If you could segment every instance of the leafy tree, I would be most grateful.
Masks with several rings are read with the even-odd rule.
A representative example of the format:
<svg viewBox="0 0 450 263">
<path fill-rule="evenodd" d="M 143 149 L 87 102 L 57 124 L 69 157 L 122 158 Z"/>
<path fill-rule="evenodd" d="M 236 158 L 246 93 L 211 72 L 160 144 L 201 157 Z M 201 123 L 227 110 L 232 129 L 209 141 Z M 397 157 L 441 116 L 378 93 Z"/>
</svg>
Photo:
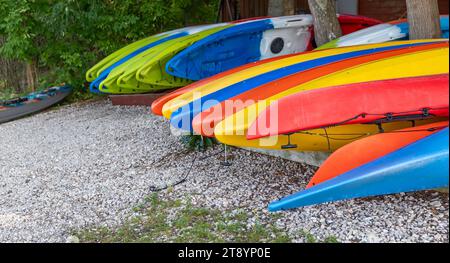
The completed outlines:
<svg viewBox="0 0 450 263">
<path fill-rule="evenodd" d="M 8 58 L 36 64 L 41 72 L 39 81 L 42 86 L 63 82 L 68 83 L 79 89 L 83 86 L 85 71 L 103 57 L 130 43 L 153 34 L 189 25 L 214 22 L 219 0 L 123 0 L 119 1 L 107 0 L 0 0 L 0 38 L 4 38 L 4 42 L 0 49 L 0 57 Z"/>
</svg>

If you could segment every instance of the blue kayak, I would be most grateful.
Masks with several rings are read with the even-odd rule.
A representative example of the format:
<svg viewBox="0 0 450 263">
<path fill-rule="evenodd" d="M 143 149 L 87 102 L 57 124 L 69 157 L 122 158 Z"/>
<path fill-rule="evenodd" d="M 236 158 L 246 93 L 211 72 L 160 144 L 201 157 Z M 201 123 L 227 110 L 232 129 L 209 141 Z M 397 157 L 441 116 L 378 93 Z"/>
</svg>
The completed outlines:
<svg viewBox="0 0 450 263">
<path fill-rule="evenodd" d="M 444 188 L 448 187 L 449 183 L 449 127 L 422 139 L 391 153 L 343 174 L 293 195 L 272 203 L 268 206 L 270 211 L 277 211 L 341 200 L 407 192 Z"/>
<path fill-rule="evenodd" d="M 443 38 L 449 38 L 449 16 L 447 15 L 442 15 L 440 18 L 440 24 L 442 33 L 441 36 Z M 403 33 L 407 34 L 406 35 L 405 39 L 409 39 L 409 24 L 408 22 L 404 22 L 404 23 L 397 24 L 396 26 L 400 27 Z"/>
<path fill-rule="evenodd" d="M 170 119 L 171 125 L 176 128 L 190 132 L 193 132 L 192 122 L 196 115 L 226 100 L 234 97 L 240 94 L 265 84 L 275 81 L 293 74 L 295 74 L 318 67 L 345 60 L 362 56 L 371 55 L 376 53 L 401 49 L 411 47 L 435 43 L 436 42 L 421 42 L 423 43 L 403 44 L 399 45 L 368 49 L 344 53 L 340 54 L 316 59 L 295 64 L 265 73 L 245 80 L 229 86 L 195 100 L 173 112 Z"/>
<path fill-rule="evenodd" d="M 172 58 L 166 65 L 166 72 L 177 77 L 194 80 L 199 80 L 242 65 L 267 58 L 306 51 L 310 44 L 312 36 L 311 31 L 313 24 L 313 19 L 311 15 L 298 15 L 264 19 L 246 22 L 213 34 L 194 44 Z"/>
</svg>

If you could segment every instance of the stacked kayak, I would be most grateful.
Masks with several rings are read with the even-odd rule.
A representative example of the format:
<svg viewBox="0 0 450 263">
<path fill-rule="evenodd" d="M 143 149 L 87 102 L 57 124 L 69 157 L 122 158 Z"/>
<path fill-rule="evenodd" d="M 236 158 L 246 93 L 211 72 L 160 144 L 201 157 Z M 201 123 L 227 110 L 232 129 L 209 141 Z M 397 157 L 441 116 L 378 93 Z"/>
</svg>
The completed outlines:
<svg viewBox="0 0 450 263">
<path fill-rule="evenodd" d="M 429 40 L 405 40 L 318 50 L 296 54 L 289 54 L 243 65 L 201 80 L 164 96 L 153 103 L 152 111 L 169 119 L 172 126 L 183 131 L 209 137 L 214 137 L 224 144 L 240 147 L 280 150 L 332 152 L 331 156 L 317 172 L 305 190 L 271 204 L 269 210 L 275 211 L 353 198 L 448 187 L 449 52 L 447 39 Z"/>
<path fill-rule="evenodd" d="M 448 88 L 449 78 L 447 74 L 418 77 L 393 79 L 370 82 L 365 82 L 312 90 L 298 93 L 285 97 L 271 105 L 258 116 L 249 129 L 255 133 L 247 134 L 247 139 L 255 139 L 283 134 L 291 134 L 296 132 L 342 125 L 376 123 L 380 123 L 397 120 L 424 118 L 430 116 L 448 117 L 449 113 L 448 108 L 449 95 Z"/>
<path fill-rule="evenodd" d="M 338 50 L 328 50 L 285 57 L 271 62 L 259 64 L 236 73 L 216 78 L 166 103 L 163 108 L 164 116 L 171 119 L 172 125 L 178 128 L 199 133 L 205 136 L 215 136 L 226 141 L 226 143 L 238 146 L 259 147 L 257 142 L 248 140 L 232 130 L 230 125 L 222 125 L 228 128 L 226 132 L 219 129 L 219 135 L 213 132 L 217 125 L 223 120 L 248 107 L 258 105 L 261 101 L 302 84 L 315 85 L 307 82 L 318 78 L 324 86 L 328 81 L 319 78 L 335 72 L 338 68 L 356 67 L 351 70 L 342 72 L 333 78 L 345 82 L 345 78 L 337 78 L 354 72 L 359 74 L 359 79 L 371 75 L 369 70 L 379 70 L 371 63 L 377 59 L 386 64 L 392 61 L 407 67 L 410 61 L 421 54 L 419 51 L 437 48 L 445 53 L 445 47 L 448 43 L 437 43 L 418 41 L 395 42 L 366 46 L 351 47 Z M 394 75 L 402 76 L 404 74 L 398 70 L 394 71 L 387 67 L 379 73 L 379 77 Z M 446 71 L 433 66 L 429 68 L 419 69 L 424 73 Z M 410 52 L 411 60 L 403 61 L 401 57 L 395 56 Z M 221 136 L 221 134 L 231 132 L 230 136 Z M 244 124 L 241 119 L 235 122 Z M 440 58 L 444 63 L 446 58 Z M 427 63 L 425 60 L 419 63 Z M 238 145 L 242 142 L 246 145 Z M 426 56 L 427 53 L 421 55 Z"/>
<path fill-rule="evenodd" d="M 269 205 L 269 211 L 275 211 L 328 202 L 360 197 L 367 197 L 372 196 L 441 188 L 448 187 L 449 183 L 449 132 L 448 123 L 444 123 L 444 128 L 437 126 L 433 128 L 425 128 L 417 127 L 413 130 L 406 130 L 393 133 L 373 136 L 391 137 L 389 143 L 405 136 L 412 137 L 412 142 L 378 158 L 358 166 L 321 183 L 314 185 L 303 191 L 275 202 Z M 352 152 L 352 157 L 356 156 L 353 147 L 359 148 L 363 146 L 365 151 L 375 144 L 379 146 L 384 138 L 369 138 L 365 140 L 357 141 L 358 146 L 348 145 L 346 149 L 342 148 L 342 152 L 337 152 L 331 157 L 333 162 L 348 151 Z M 325 163 L 323 169 L 333 169 Z"/>
<path fill-rule="evenodd" d="M 234 22 L 184 28 L 156 35 L 136 42 L 113 53 L 101 61 L 86 73 L 86 78 L 90 85 L 90 91 L 96 93 L 125 94 L 153 92 L 186 86 L 194 80 L 198 80 L 251 62 L 311 50 L 313 41 L 313 20 L 311 15 L 297 15 L 288 17 L 266 18 L 258 18 Z M 339 15 L 344 32 L 348 33 L 380 23 L 380 21 L 362 17 Z"/>
<path fill-rule="evenodd" d="M 252 105 L 244 108 L 240 108 L 233 114 L 223 119 L 215 128 L 214 133 L 217 139 L 227 144 L 239 146 L 267 148 L 272 149 L 292 149 L 306 151 L 333 151 L 352 141 L 353 138 L 357 139 L 373 133 L 369 127 L 373 126 L 374 131 L 386 131 L 384 124 L 358 124 L 340 125 L 312 130 L 304 131 L 287 136 L 272 136 L 248 141 L 247 136 L 251 136 L 257 132 L 249 129 L 260 113 L 264 111 L 270 104 L 284 97 L 305 91 L 348 84 L 360 83 L 400 78 L 415 77 L 448 73 L 448 42 L 443 45 L 437 44 L 427 46 L 413 47 L 396 51 L 389 51 L 378 55 L 379 59 L 375 55 L 371 55 L 359 58 L 363 63 L 341 66 L 332 70 L 328 67 L 331 72 L 327 74 L 323 68 L 316 72 L 308 72 L 295 76 L 294 79 L 301 82 L 288 83 L 290 76 L 285 79 L 280 80 L 267 86 L 274 86 L 273 90 L 280 88 L 275 94 L 271 93 Z M 396 124 L 395 117 L 392 122 L 388 121 L 391 126 Z M 388 52 L 393 56 L 383 57 Z M 364 61 L 364 59 L 371 58 L 376 60 Z M 311 138 L 305 140 L 305 136 L 311 136 Z M 335 114 L 333 110 L 327 114 Z M 263 89 L 255 91 L 261 93 Z M 339 133 L 335 129 L 340 129 Z"/>
<path fill-rule="evenodd" d="M 86 74 L 92 89 L 103 93 L 142 93 L 180 87 L 153 102 L 151 111 L 169 120 L 171 126 L 187 134 L 196 134 L 206 137 L 213 137 L 224 144 L 237 147 L 284 151 L 329 152 L 330 156 L 311 179 L 304 190 L 270 204 L 269 211 L 276 211 L 348 199 L 448 187 L 449 65 L 448 16 L 441 16 L 442 39 L 409 40 L 409 26 L 406 20 L 386 23 L 358 16 L 338 15 L 344 36 L 313 51 L 313 19 L 309 14 L 276 18 L 259 18 L 251 20 L 182 29 L 158 35 L 135 43 L 107 57 Z"/>
<path fill-rule="evenodd" d="M 182 78 L 194 80 L 200 80 L 251 62 L 262 60 L 276 56 L 297 53 L 307 50 L 312 49 L 313 31 L 313 19 L 311 15 L 302 15 L 287 17 L 275 18 L 253 22 L 239 27 L 231 27 L 215 34 L 206 37 L 178 54 L 167 63 L 166 69 L 169 74 Z M 339 15 L 338 18 L 341 24 L 344 35 L 373 25 L 380 24 L 380 21 L 358 16 Z"/>
<path fill-rule="evenodd" d="M 15 120 L 28 115 L 41 111 L 50 107 L 62 101 L 72 92 L 72 88 L 68 86 L 63 86 L 61 87 L 53 87 L 43 91 L 29 94 L 27 96 L 5 101 L 0 101 L 0 123 L 3 123 Z"/>
<path fill-rule="evenodd" d="M 401 20 L 399 21 L 394 21 L 389 23 L 385 23 L 372 26 L 341 37 L 330 42 L 318 48 L 318 50 L 332 48 L 350 46 L 366 44 L 379 43 L 396 40 L 409 39 L 409 25 L 407 20 Z M 440 21 L 441 28 L 442 34 L 441 38 L 449 38 L 449 19 L 448 15 L 446 16 L 441 16 Z"/>
<path fill-rule="evenodd" d="M 185 80 L 178 80 L 165 73 L 159 64 L 164 59 L 177 50 L 190 44 L 194 41 L 213 33 L 221 29 L 231 26 L 231 24 L 216 24 L 214 25 L 190 27 L 156 35 L 132 44 L 112 54 L 100 62 L 88 71 L 86 75 L 86 79 L 91 82 L 90 88 L 92 92 L 117 93 L 133 93 L 155 91 L 180 86 L 187 83 Z M 137 62 L 139 66 L 146 66 L 146 68 L 159 67 L 160 73 L 152 83 L 144 83 L 137 85 L 128 85 L 128 83 L 118 83 L 119 77 L 127 75 L 128 71 L 136 69 L 129 67 Z"/>
</svg>

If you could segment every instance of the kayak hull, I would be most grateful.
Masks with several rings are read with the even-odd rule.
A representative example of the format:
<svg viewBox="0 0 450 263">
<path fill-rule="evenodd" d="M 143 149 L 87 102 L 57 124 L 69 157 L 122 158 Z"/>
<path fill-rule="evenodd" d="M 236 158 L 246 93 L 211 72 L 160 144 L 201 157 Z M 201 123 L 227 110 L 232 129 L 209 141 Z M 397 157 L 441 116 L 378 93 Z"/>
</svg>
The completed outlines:
<svg viewBox="0 0 450 263">
<path fill-rule="evenodd" d="M 167 63 L 166 71 L 171 75 L 186 79 L 197 80 L 203 79 L 245 64 L 272 57 L 301 52 L 306 51 L 312 38 L 311 31 L 313 20 L 312 15 L 300 15 L 296 16 L 291 16 L 252 21 L 234 26 L 205 38 L 182 51 Z"/>
<path fill-rule="evenodd" d="M 200 80 L 239 66 L 252 62 L 278 56 L 303 52 L 312 49 L 312 40 L 314 35 L 313 24 L 313 19 L 311 15 L 299 15 L 295 16 L 280 17 L 257 21 L 230 28 L 208 37 L 181 52 L 168 63 L 166 70 L 171 74 L 178 77 L 194 80 Z M 339 15 L 338 19 L 345 34 L 370 26 L 381 23 L 381 21 L 358 16 Z"/>
<path fill-rule="evenodd" d="M 350 84 L 364 82 L 369 82 L 390 79 L 422 76 L 448 73 L 448 42 L 445 46 L 439 47 L 421 51 L 403 54 L 396 56 L 375 61 L 333 72 L 319 78 L 314 78 L 297 86 L 278 93 L 259 101 L 238 111 L 227 117 L 216 125 L 214 129 L 214 135 L 219 141 L 236 146 L 247 147 L 250 145 L 257 146 L 262 139 L 251 140 L 247 140 L 246 136 L 252 135 L 257 132 L 249 130 L 251 124 L 255 121 L 259 114 L 276 101 L 290 95 L 309 90 Z M 273 85 L 274 90 L 280 85 Z M 282 145 L 278 144 L 276 146 L 281 148 Z M 245 138 L 239 138 L 240 135 Z M 273 138 L 278 136 L 267 137 Z"/>
<path fill-rule="evenodd" d="M 11 121 L 39 112 L 48 108 L 64 100 L 67 96 L 71 94 L 72 90 L 70 87 L 60 87 L 51 92 L 45 93 L 38 93 L 38 96 L 33 96 L 33 98 L 29 98 L 28 101 L 16 104 L 16 105 L 3 106 L 2 107 L 0 103 L 0 123 L 5 123 Z"/>
<path fill-rule="evenodd" d="M 366 123 L 385 120 L 391 118 L 409 118 L 414 119 L 415 116 L 429 115 L 445 117 L 449 115 L 449 76 L 447 72 L 447 74 L 385 80 L 372 82 L 366 82 L 301 92 L 283 98 L 273 104 L 260 114 L 250 128 L 254 133 L 246 139 L 257 139 L 263 137 L 294 133 L 299 131 L 339 125 Z"/>
<path fill-rule="evenodd" d="M 368 163 L 393 152 L 399 149 L 448 127 L 448 121 L 443 121 L 419 126 L 415 126 L 410 128 L 382 133 L 355 141 L 339 149 L 330 156 L 321 166 L 312 178 L 306 187 L 307 188 L 314 186 L 336 177 L 358 167 Z"/>
<path fill-rule="evenodd" d="M 417 191 L 448 187 L 449 181 L 449 132 L 448 127 L 443 130 L 422 139 L 396 151 L 327 181 L 288 197 L 282 199 L 269 205 L 269 211 L 277 211 L 330 202 L 349 199 Z"/>
<path fill-rule="evenodd" d="M 341 37 L 323 45 L 316 49 L 319 50 L 348 46 L 361 45 L 366 44 L 381 43 L 389 41 L 402 40 L 409 39 L 409 23 L 405 20 L 400 21 L 396 21 L 372 26 Z M 441 16 L 440 22 L 441 26 L 442 34 L 441 38 L 449 38 L 449 16 Z"/>
</svg>

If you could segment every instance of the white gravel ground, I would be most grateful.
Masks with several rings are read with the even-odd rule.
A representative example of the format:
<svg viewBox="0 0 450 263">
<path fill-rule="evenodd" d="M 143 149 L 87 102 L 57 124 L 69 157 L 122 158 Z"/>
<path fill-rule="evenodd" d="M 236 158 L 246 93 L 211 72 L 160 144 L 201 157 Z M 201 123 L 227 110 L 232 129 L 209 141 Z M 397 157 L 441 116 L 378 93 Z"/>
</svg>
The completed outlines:
<svg viewBox="0 0 450 263">
<path fill-rule="evenodd" d="M 146 107 L 113 107 L 106 100 L 75 106 L 68 106 L 14 122 L 0 125 L 0 242 L 64 242 L 73 230 L 96 225 L 117 225 L 133 212 L 131 208 L 150 194 L 149 186 L 161 186 L 181 179 L 196 155 L 197 160 L 187 182 L 161 194 L 163 198 L 179 198 L 190 196 L 196 205 L 231 210 L 241 208 L 251 213 L 259 214 L 259 220 L 264 221 L 267 215 L 266 206 L 270 201 L 297 191 L 305 186 L 314 171 L 312 167 L 284 160 L 236 149 L 232 151 L 233 164 L 230 168 L 220 165 L 222 155 L 214 155 L 218 148 L 205 153 L 175 154 L 183 150 L 178 138 L 170 135 L 168 123 L 161 118 L 151 115 Z M 354 200 L 305 208 L 283 213 L 277 224 L 288 231 L 296 241 L 303 242 L 298 232 L 305 230 L 319 238 L 335 236 L 342 242 L 448 242 L 449 216 L 448 194 L 424 192 Z M 248 224 L 257 220 L 253 217 Z M 211 155 L 207 160 L 201 158 Z"/>
</svg>

